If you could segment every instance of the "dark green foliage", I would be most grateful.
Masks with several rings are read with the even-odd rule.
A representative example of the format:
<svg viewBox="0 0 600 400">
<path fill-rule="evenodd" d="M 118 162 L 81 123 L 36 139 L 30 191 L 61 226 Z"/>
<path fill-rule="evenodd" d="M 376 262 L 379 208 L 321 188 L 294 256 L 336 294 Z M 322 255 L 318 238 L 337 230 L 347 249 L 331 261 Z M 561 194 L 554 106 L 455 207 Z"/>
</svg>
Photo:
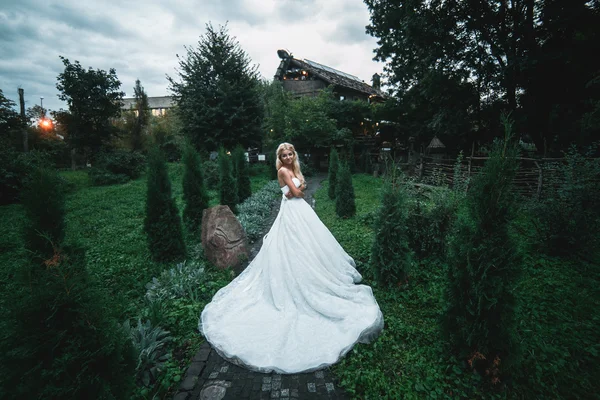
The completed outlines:
<svg viewBox="0 0 600 400">
<path fill-rule="evenodd" d="M 38 151 L 31 151 L 27 153 L 20 152 L 9 146 L 3 146 L 6 144 L 3 140 L 0 144 L 0 204 L 7 204 L 19 201 L 19 195 L 29 175 L 38 168 L 49 166 L 50 162 L 47 153 Z"/>
<path fill-rule="evenodd" d="M 184 150 L 183 159 L 184 168 L 183 181 L 183 198 L 185 203 L 185 207 L 183 213 L 183 218 L 185 223 L 189 230 L 196 231 L 201 227 L 203 210 L 208 208 L 209 198 L 205 185 L 203 176 L 201 158 L 197 151 L 191 145 L 187 145 Z"/>
<path fill-rule="evenodd" d="M 249 167 L 248 162 L 246 158 L 244 149 L 239 145 L 237 145 L 232 154 L 232 159 L 235 179 L 236 179 L 238 195 L 238 203 L 240 203 L 252 195 L 249 174 Z"/>
<path fill-rule="evenodd" d="M 23 124 L 19 115 L 14 109 L 15 103 L 11 100 L 5 97 L 3 93 L 2 89 L 0 89 L 0 137 L 6 137 L 13 132 L 22 128 Z"/>
<path fill-rule="evenodd" d="M 364 148 L 361 152 L 360 156 L 359 157 L 359 165 L 358 167 L 361 172 L 368 174 L 372 172 L 373 165 L 372 167 L 372 161 L 369 153 L 369 149 L 368 148 Z"/>
<path fill-rule="evenodd" d="M 330 153 L 329 160 L 328 180 L 329 184 L 328 194 L 330 199 L 335 199 L 336 195 L 336 183 L 339 165 L 339 159 L 337 151 L 335 148 L 332 148 Z"/>
<path fill-rule="evenodd" d="M 384 184 L 380 207 L 377 213 L 376 221 L 374 225 L 375 235 L 370 258 L 370 265 L 379 284 L 396 287 L 406 283 L 411 264 L 412 258 L 408 237 L 408 197 L 402 182 L 388 178 Z"/>
<path fill-rule="evenodd" d="M 97 186 L 124 183 L 130 180 L 139 178 L 145 167 L 145 157 L 139 152 L 133 152 L 122 150 L 117 150 L 109 152 L 102 152 L 96 155 L 92 162 L 93 167 L 88 170 L 92 184 Z"/>
<path fill-rule="evenodd" d="M 131 399 L 135 366 L 131 344 L 114 318 L 111 299 L 103 293 L 87 273 L 84 252 L 81 248 L 66 247 L 58 252 L 41 267 L 38 263 L 29 264 L 15 279 L 10 300 L 5 303 L 0 332 L 0 349 L 4 358 L 0 368 L 0 392 L 4 392 L 7 398 L 24 399 Z"/>
<path fill-rule="evenodd" d="M 23 194 L 23 205 L 27 216 L 28 222 L 25 227 L 24 238 L 25 246 L 31 256 L 39 262 L 50 259 L 61 246 L 65 233 L 65 197 L 63 183 L 55 171 L 40 168 L 36 168 L 28 179 L 27 186 Z"/>
<path fill-rule="evenodd" d="M 539 200 L 533 200 L 529 208 L 533 213 L 534 226 L 536 231 L 538 248 L 547 254 L 563 256 L 576 253 L 585 254 L 592 253 L 597 247 L 600 234 L 600 159 L 587 159 L 573 146 L 565 155 L 565 162 L 548 164 L 544 171 L 545 182 L 543 191 Z"/>
<path fill-rule="evenodd" d="M 145 130 L 149 123 L 150 113 L 148 102 L 148 97 L 138 78 L 135 84 L 134 90 L 135 96 L 135 108 L 137 113 L 131 134 L 131 146 L 134 151 L 138 151 L 142 150 L 144 143 L 144 138 Z"/>
<path fill-rule="evenodd" d="M 452 192 L 444 187 L 439 188 L 432 188 L 429 192 L 425 194 L 419 189 L 414 189 L 410 191 L 412 201 L 404 205 L 409 208 L 408 217 L 406 222 L 407 226 L 408 238 L 410 248 L 419 259 L 433 258 L 437 257 L 442 260 L 446 254 L 446 246 L 451 227 L 455 219 L 458 205 L 462 197 Z"/>
<path fill-rule="evenodd" d="M 157 261 L 167 261 L 180 260 L 185 257 L 186 251 L 179 213 L 171 191 L 171 183 L 167 171 L 167 166 L 163 155 L 158 148 L 153 147 L 148 156 L 148 170 L 146 204 L 146 214 L 144 224 L 144 229 L 147 235 L 148 246 L 153 259 Z"/>
<path fill-rule="evenodd" d="M 218 190 L 219 186 L 220 178 L 220 174 L 219 165 L 217 161 L 209 160 L 205 160 L 202 164 L 202 170 L 206 185 L 210 190 Z"/>
<path fill-rule="evenodd" d="M 263 112 L 259 89 L 259 75 L 257 67 L 251 64 L 251 60 L 234 37 L 230 37 L 226 25 L 216 29 L 209 23 L 206 27 L 205 35 L 201 36 L 196 47 L 186 47 L 187 55 L 179 58 L 178 81 L 168 76 L 170 86 L 178 105 L 178 112 L 181 117 L 183 131 L 198 150 L 214 151 L 221 145 L 230 148 L 240 142 L 244 147 L 257 146 L 261 139 L 261 124 Z"/>
<path fill-rule="evenodd" d="M 515 321 L 516 304 L 515 291 L 521 266 L 520 252 L 510 225 L 515 213 L 515 200 L 510 188 L 518 166 L 516 159 L 518 152 L 516 145 L 508 142 L 511 127 L 508 121 L 505 125 L 507 132 L 507 141 L 494 143 L 490 156 L 481 173 L 473 179 L 469 195 L 459 209 L 457 219 L 449 241 L 448 262 L 448 282 L 446 298 L 447 307 L 444 316 L 444 329 L 453 350 L 460 359 L 472 361 L 472 367 L 493 381 L 506 375 L 520 357 L 516 338 Z"/>
<path fill-rule="evenodd" d="M 347 163 L 340 163 L 338 173 L 336 179 L 335 199 L 336 205 L 336 213 L 339 217 L 346 218 L 354 216 L 356 212 L 355 197 L 351 173 Z"/>
<path fill-rule="evenodd" d="M 238 202 L 238 196 L 237 185 L 234 178 L 231 158 L 222 147 L 219 151 L 218 161 L 220 177 L 219 184 L 220 204 L 229 206 L 233 213 L 235 211 L 235 207 Z"/>
<path fill-rule="evenodd" d="M 101 70 L 94 70 L 90 67 L 86 71 L 77 60 L 73 64 L 67 59 L 60 56 L 65 68 L 58 76 L 57 88 L 60 92 L 59 99 L 68 103 L 69 111 L 61 114 L 59 122 L 65 125 L 68 132 L 66 139 L 71 146 L 77 149 L 83 149 L 90 150 L 94 153 L 104 146 L 108 145 L 115 131 L 111 124 L 110 119 L 119 117 L 124 93 L 119 90 L 121 83 L 117 77 L 116 72 L 112 67 L 108 72 Z"/>
</svg>

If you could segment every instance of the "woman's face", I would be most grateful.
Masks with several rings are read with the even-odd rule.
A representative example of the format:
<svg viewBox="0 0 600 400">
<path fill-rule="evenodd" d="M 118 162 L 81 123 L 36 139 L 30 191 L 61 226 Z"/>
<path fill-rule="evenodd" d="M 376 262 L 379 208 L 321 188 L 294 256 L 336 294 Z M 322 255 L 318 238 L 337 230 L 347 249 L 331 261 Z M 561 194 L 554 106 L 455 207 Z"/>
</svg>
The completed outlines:
<svg viewBox="0 0 600 400">
<path fill-rule="evenodd" d="M 281 153 L 280 157 L 283 164 L 286 165 L 292 165 L 294 157 L 294 152 L 288 149 L 284 149 Z"/>
</svg>

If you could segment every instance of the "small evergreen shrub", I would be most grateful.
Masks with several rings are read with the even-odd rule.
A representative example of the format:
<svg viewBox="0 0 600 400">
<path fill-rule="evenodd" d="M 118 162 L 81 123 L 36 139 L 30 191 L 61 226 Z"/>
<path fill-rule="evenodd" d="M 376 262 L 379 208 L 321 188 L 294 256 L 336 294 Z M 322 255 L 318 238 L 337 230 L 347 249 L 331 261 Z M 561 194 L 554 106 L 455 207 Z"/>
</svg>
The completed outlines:
<svg viewBox="0 0 600 400">
<path fill-rule="evenodd" d="M 249 164 L 247 160 L 246 161 L 245 151 L 239 144 L 234 150 L 232 154 L 232 158 L 234 170 L 234 176 L 236 180 L 237 185 L 238 197 L 238 202 L 241 203 L 252 195 L 251 189 L 251 184 L 249 174 Z"/>
<path fill-rule="evenodd" d="M 41 266 L 37 263 L 29 264 L 15 280 L 10 301 L 5 303 L 3 319 L 0 323 L 0 349 L 4 358 L 0 368 L 1 392 L 10 393 L 11 398 L 42 399 L 131 399 L 135 364 L 133 350 L 124 333 L 112 314 L 114 305 L 87 273 L 83 248 L 63 247 Z"/>
<path fill-rule="evenodd" d="M 236 205 L 238 202 L 238 194 L 236 182 L 234 178 L 231 158 L 222 147 L 219 152 L 218 160 L 220 177 L 219 186 L 219 192 L 220 204 L 229 206 L 232 212 L 236 211 Z"/>
<path fill-rule="evenodd" d="M 206 160 L 202 162 L 202 167 L 203 175 L 205 182 L 207 188 L 211 190 L 218 190 L 219 187 L 220 177 L 219 165 L 217 161 Z"/>
<path fill-rule="evenodd" d="M 515 291 L 521 265 L 518 246 L 510 228 L 515 210 L 515 199 L 511 188 L 518 166 L 516 158 L 518 154 L 517 146 L 509 141 L 512 127 L 511 123 L 505 120 L 506 138 L 504 142 L 496 141 L 481 173 L 474 177 L 469 194 L 459 209 L 456 222 L 449 240 L 448 261 L 448 284 L 446 294 L 446 308 L 443 319 L 444 330 L 454 353 L 492 383 L 503 381 L 519 357 L 519 347 L 516 339 L 515 314 L 517 303 Z"/>
<path fill-rule="evenodd" d="M 337 176 L 339 165 L 339 159 L 337 151 L 335 148 L 332 148 L 330 153 L 329 160 L 328 180 L 329 184 L 328 191 L 329 198 L 333 200 L 336 198 L 336 184 Z"/>
<path fill-rule="evenodd" d="M 34 171 L 39 168 L 45 168 L 50 167 L 51 163 L 47 153 L 33 150 L 27 153 L 20 152 L 9 146 L 4 141 L 0 141 L 0 205 L 11 204 L 19 201 L 21 192 L 25 186 L 28 176 Z"/>
<path fill-rule="evenodd" d="M 339 217 L 346 218 L 354 216 L 356 212 L 355 198 L 354 189 L 352 181 L 352 176 L 349 167 L 347 163 L 341 163 L 336 179 L 335 201 L 336 207 L 336 213 Z"/>
<path fill-rule="evenodd" d="M 27 181 L 27 186 L 23 193 L 23 204 L 28 221 L 25 227 L 24 238 L 24 243 L 32 258 L 38 259 L 40 263 L 53 257 L 55 253 L 59 250 L 65 236 L 65 197 L 63 184 L 56 171 L 42 168 L 36 168 Z"/>
<path fill-rule="evenodd" d="M 208 208 L 209 202 L 209 197 L 204 182 L 203 174 L 201 169 L 202 165 L 200 156 L 196 150 L 191 145 L 187 145 L 184 150 L 183 159 L 184 168 L 183 181 L 183 197 L 185 204 L 183 212 L 183 218 L 186 225 L 191 232 L 196 232 L 201 228 L 203 212 L 204 209 Z"/>
<path fill-rule="evenodd" d="M 157 147 L 153 147 L 149 153 L 148 160 L 147 194 L 146 199 L 146 215 L 144 223 L 144 230 L 147 235 L 148 246 L 153 259 L 157 261 L 171 261 L 184 259 L 186 251 L 182 230 L 181 222 L 177 207 L 171 191 L 171 186 L 166 163 L 161 152 Z"/>
<path fill-rule="evenodd" d="M 268 223 L 273 203 L 279 199 L 282 194 L 277 181 L 271 181 L 260 190 L 242 203 L 238 205 L 238 212 L 237 217 L 245 231 L 248 239 L 252 243 L 261 237 Z"/>
<path fill-rule="evenodd" d="M 408 231 L 408 197 L 404 185 L 397 180 L 388 178 L 384 184 L 380 207 L 377 213 L 374 227 L 375 235 L 370 258 L 370 266 L 378 282 L 383 285 L 396 287 L 406 283 L 412 260 L 412 256 L 409 248 Z"/>
</svg>

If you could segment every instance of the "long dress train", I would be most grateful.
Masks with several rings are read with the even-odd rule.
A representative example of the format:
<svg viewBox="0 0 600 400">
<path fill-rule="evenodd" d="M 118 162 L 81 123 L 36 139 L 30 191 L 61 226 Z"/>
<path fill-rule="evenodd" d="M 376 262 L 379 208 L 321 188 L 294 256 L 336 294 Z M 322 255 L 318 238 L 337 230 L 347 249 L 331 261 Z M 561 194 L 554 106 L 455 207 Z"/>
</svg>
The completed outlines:
<svg viewBox="0 0 600 400">
<path fill-rule="evenodd" d="M 354 261 L 343 249 L 306 201 L 300 198 L 286 199 L 285 194 L 290 189 L 286 185 L 282 189 L 284 194 L 279 212 L 257 255 L 244 271 L 228 285 L 219 290 L 201 313 L 199 330 L 223 358 L 249 369 L 262 372 L 293 373 L 313 371 L 335 363 L 357 343 L 368 343 L 376 338 L 383 328 L 383 316 L 369 286 L 357 284 L 362 278 L 356 269 Z M 293 177 L 294 184 L 298 187 L 301 181 Z"/>
</svg>

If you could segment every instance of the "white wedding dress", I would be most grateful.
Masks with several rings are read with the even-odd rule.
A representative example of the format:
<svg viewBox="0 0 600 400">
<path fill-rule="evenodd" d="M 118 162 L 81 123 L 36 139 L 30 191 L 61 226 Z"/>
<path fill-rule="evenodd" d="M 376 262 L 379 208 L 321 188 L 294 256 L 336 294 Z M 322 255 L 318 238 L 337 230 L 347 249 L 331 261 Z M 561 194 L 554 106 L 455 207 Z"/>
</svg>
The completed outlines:
<svg viewBox="0 0 600 400">
<path fill-rule="evenodd" d="M 199 324 L 200 331 L 221 356 L 234 363 L 259 372 L 274 372 L 287 374 L 312 371 L 335 363 L 358 342 L 368 343 L 377 337 L 383 328 L 383 316 L 369 286 L 355 284 L 363 279 L 356 269 L 354 261 L 343 249 L 306 201 L 300 198 L 287 199 L 285 195 L 290 189 L 286 185 L 282 189 L 284 194 L 279 212 L 256 257 L 241 274 L 228 285 L 217 292 L 210 303 L 202 311 Z M 301 181 L 293 177 L 294 184 L 298 187 Z"/>
</svg>

